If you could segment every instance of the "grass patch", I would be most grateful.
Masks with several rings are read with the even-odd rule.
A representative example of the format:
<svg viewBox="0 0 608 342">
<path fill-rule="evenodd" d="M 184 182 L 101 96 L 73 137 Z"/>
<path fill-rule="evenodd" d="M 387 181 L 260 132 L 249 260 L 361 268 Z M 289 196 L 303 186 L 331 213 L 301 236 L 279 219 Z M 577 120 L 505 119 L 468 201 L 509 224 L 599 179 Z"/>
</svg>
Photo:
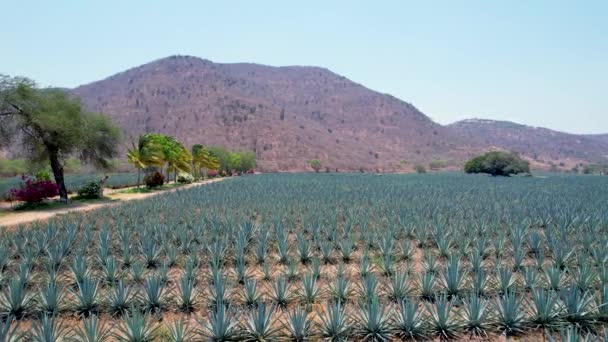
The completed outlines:
<svg viewBox="0 0 608 342">
<path fill-rule="evenodd" d="M 166 184 L 162 186 L 150 188 L 143 186 L 139 188 L 130 188 L 120 192 L 121 193 L 135 194 L 140 193 L 151 193 L 161 191 L 168 190 L 183 186 L 186 184 L 176 183 L 169 183 L 171 184 Z"/>
<path fill-rule="evenodd" d="M 67 209 L 80 206 L 84 204 L 88 204 L 109 202 L 118 201 L 109 197 L 105 197 L 99 198 L 94 199 L 82 198 L 78 196 L 74 196 L 69 198 L 69 202 L 67 204 L 58 200 L 49 200 L 37 203 L 20 203 L 16 205 L 11 210 L 16 212 L 31 211 L 43 211 L 57 209 Z"/>
</svg>

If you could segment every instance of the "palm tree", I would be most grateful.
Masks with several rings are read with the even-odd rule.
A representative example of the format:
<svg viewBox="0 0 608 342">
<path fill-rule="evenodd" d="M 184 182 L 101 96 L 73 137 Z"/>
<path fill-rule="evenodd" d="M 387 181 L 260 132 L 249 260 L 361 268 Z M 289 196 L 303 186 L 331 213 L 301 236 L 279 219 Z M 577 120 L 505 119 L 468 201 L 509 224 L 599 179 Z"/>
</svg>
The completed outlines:
<svg viewBox="0 0 608 342">
<path fill-rule="evenodd" d="M 205 168 L 211 170 L 217 170 L 219 167 L 219 159 L 211 155 L 209 151 L 204 146 L 199 144 L 192 145 L 192 155 L 193 173 L 195 170 L 200 177 L 200 169 Z"/>
<path fill-rule="evenodd" d="M 138 171 L 138 176 L 137 185 L 139 188 L 140 182 L 140 176 L 141 170 L 150 167 L 162 167 L 165 162 L 163 152 L 161 147 L 151 134 L 139 135 L 137 146 L 132 140 L 132 148 L 128 150 L 127 155 L 128 161 L 136 167 Z"/>
<path fill-rule="evenodd" d="M 190 172 L 190 169 L 192 157 L 189 151 L 178 141 L 172 137 L 160 134 L 150 134 L 151 140 L 161 148 L 163 156 L 163 160 L 167 165 L 167 177 L 170 171 L 174 171 L 176 177 L 178 172 Z"/>
</svg>

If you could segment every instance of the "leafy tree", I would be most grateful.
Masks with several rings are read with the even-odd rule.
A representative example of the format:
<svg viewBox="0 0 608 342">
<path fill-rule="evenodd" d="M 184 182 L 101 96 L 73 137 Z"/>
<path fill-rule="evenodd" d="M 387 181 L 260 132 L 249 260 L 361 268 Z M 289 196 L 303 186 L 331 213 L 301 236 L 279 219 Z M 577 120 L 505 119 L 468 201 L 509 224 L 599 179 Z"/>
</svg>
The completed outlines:
<svg viewBox="0 0 608 342">
<path fill-rule="evenodd" d="M 232 171 L 240 172 L 240 171 L 242 168 L 242 162 L 241 155 L 238 153 L 231 152 L 229 155 L 230 160 L 230 164 L 232 168 L 231 172 L 232 174 Z"/>
<path fill-rule="evenodd" d="M 316 159 L 314 159 L 309 162 L 309 163 L 311 167 L 312 167 L 314 171 L 318 173 L 319 172 L 321 168 L 321 164 L 320 160 Z"/>
<path fill-rule="evenodd" d="M 140 175 L 142 170 L 148 167 L 156 167 L 161 168 L 165 162 L 162 147 L 158 142 L 154 140 L 150 134 L 139 135 L 137 145 L 133 141 L 131 142 L 132 146 L 127 152 L 127 156 L 128 162 L 132 164 L 138 171 L 137 188 L 140 184 Z"/>
<path fill-rule="evenodd" d="M 218 171 L 223 172 L 227 174 L 231 174 L 233 170 L 231 154 L 228 150 L 222 147 L 217 146 L 213 146 L 209 148 L 210 154 L 218 160 L 220 165 Z"/>
<path fill-rule="evenodd" d="M 0 145 L 16 144 L 18 139 L 26 150 L 28 158 L 35 161 L 48 161 L 59 189 L 59 194 L 62 200 L 67 201 L 68 196 L 64 180 L 64 168 L 65 160 L 71 156 L 76 155 L 85 162 L 92 163 L 99 167 L 107 167 L 109 158 L 115 155 L 120 136 L 119 130 L 106 115 L 86 112 L 82 107 L 81 103 L 60 89 L 40 89 L 30 80 L 23 78 L 13 78 L 6 76 L 0 76 Z"/>
<path fill-rule="evenodd" d="M 252 151 L 242 151 L 244 152 L 239 152 L 241 164 L 240 162 L 240 172 L 246 172 L 251 171 L 255 169 L 257 165 L 256 158 L 256 154 Z"/>
<path fill-rule="evenodd" d="M 73 157 L 69 157 L 71 158 L 67 158 L 64 164 L 64 168 L 65 172 L 70 173 L 76 173 L 80 172 L 82 168 L 82 164 L 79 158 Z"/>
<path fill-rule="evenodd" d="M 466 162 L 463 170 L 467 173 L 486 173 L 495 176 L 509 176 L 513 174 L 526 173 L 530 173 L 529 163 L 521 158 L 515 153 L 500 151 L 493 151 L 474 158 Z"/>
<path fill-rule="evenodd" d="M 5 176 L 14 176 L 28 172 L 29 168 L 28 164 L 26 160 L 21 158 L 15 159 L 0 159 L 0 175 Z"/>
</svg>

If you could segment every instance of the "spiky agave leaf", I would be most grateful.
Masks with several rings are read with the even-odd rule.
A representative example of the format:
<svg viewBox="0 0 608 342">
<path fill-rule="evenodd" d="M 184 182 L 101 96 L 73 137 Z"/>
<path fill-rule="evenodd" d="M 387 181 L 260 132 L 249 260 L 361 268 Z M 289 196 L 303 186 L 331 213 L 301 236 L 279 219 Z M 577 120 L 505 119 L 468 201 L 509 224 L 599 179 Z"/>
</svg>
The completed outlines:
<svg viewBox="0 0 608 342">
<path fill-rule="evenodd" d="M 286 277 L 279 277 L 272 285 L 270 289 L 269 297 L 277 306 L 281 308 L 285 308 L 290 302 L 292 298 L 291 291 L 290 293 L 291 285 Z"/>
<path fill-rule="evenodd" d="M 513 292 L 507 292 L 496 299 L 495 308 L 497 324 L 498 328 L 508 336 L 518 334 L 523 332 L 527 326 L 525 314 L 523 308 L 523 297 L 518 296 Z"/>
<path fill-rule="evenodd" d="M 567 328 L 559 331 L 559 340 L 554 340 L 553 336 L 549 332 L 547 335 L 549 342 L 558 342 L 556 341 L 565 342 L 586 342 L 597 341 L 600 339 L 594 339 L 590 333 L 584 336 L 581 333 L 576 327 L 570 326 Z"/>
<path fill-rule="evenodd" d="M 541 288 L 536 288 L 532 290 L 532 298 L 530 307 L 531 315 L 530 321 L 538 328 L 548 329 L 553 330 L 562 326 L 562 320 L 560 319 L 562 309 L 563 309 L 559 302 L 559 298 L 551 291 L 546 291 Z"/>
<path fill-rule="evenodd" d="M 45 285 L 39 292 L 38 306 L 40 311 L 44 314 L 53 315 L 59 312 L 60 308 L 60 304 L 64 296 L 63 287 L 54 282 L 50 282 Z"/>
<path fill-rule="evenodd" d="M 152 342 L 155 334 L 158 328 L 153 322 L 148 312 L 143 314 L 138 310 L 131 308 L 129 314 L 124 316 L 121 323 L 117 328 L 117 331 L 112 335 L 116 340 L 124 342 Z"/>
<path fill-rule="evenodd" d="M 581 293 L 577 287 L 573 286 L 561 292 L 561 298 L 564 306 L 563 315 L 563 319 L 579 329 L 587 332 L 592 330 L 593 326 L 596 322 L 595 318 L 597 309 L 594 305 L 593 300 L 593 296 L 588 292 Z"/>
<path fill-rule="evenodd" d="M 417 300 L 409 299 L 406 301 L 400 301 L 395 319 L 393 323 L 395 336 L 402 339 L 423 339 L 427 338 L 426 333 L 426 329 L 422 315 L 422 310 L 420 310 L 420 304 Z"/>
<path fill-rule="evenodd" d="M 435 274 L 431 272 L 426 272 L 419 276 L 419 290 L 421 298 L 425 300 L 430 301 L 434 300 L 436 294 L 435 291 Z"/>
<path fill-rule="evenodd" d="M 359 284 L 358 289 L 359 295 L 363 301 L 367 302 L 371 302 L 373 299 L 377 299 L 378 295 L 377 294 L 378 282 L 376 278 L 373 274 L 369 274 L 364 278 L 362 280 Z"/>
<path fill-rule="evenodd" d="M 242 301 L 244 302 L 245 306 L 249 307 L 253 307 L 257 306 L 261 299 L 261 295 L 258 290 L 257 283 L 255 279 L 246 279 L 241 296 Z"/>
<path fill-rule="evenodd" d="M 210 287 L 210 305 L 214 307 L 220 305 L 225 305 L 229 303 L 231 299 L 232 295 L 232 290 L 230 286 L 227 281 L 220 274 L 213 281 Z"/>
<path fill-rule="evenodd" d="M 35 321 L 27 338 L 28 341 L 37 342 L 61 342 L 66 340 L 67 332 L 67 327 L 61 322 L 57 320 L 54 316 L 46 315 L 42 315 L 40 319 Z"/>
<path fill-rule="evenodd" d="M 384 304 L 380 304 L 376 296 L 369 301 L 364 302 L 360 304 L 356 314 L 355 324 L 353 333 L 360 341 L 371 341 L 375 342 L 382 341 L 386 341 L 390 340 L 392 333 L 389 321 L 390 313 Z"/>
<path fill-rule="evenodd" d="M 205 341 L 237 341 L 241 338 L 237 326 L 237 321 L 230 309 L 231 308 L 223 303 L 219 303 L 210 312 L 207 319 L 201 320 L 198 321 L 200 327 L 197 332 Z"/>
<path fill-rule="evenodd" d="M 24 336 L 18 329 L 18 323 L 12 316 L 8 316 L 4 320 L 0 320 L 0 341 L 5 342 L 16 342 L 22 340 Z"/>
<path fill-rule="evenodd" d="M 325 311 L 319 315 L 320 321 L 318 324 L 317 330 L 321 339 L 328 341 L 336 342 L 347 341 L 351 331 L 351 326 L 346 315 L 345 307 L 338 302 L 333 304 L 328 303 Z"/>
<path fill-rule="evenodd" d="M 453 302 L 444 295 L 440 295 L 435 301 L 434 306 L 428 303 L 424 304 L 429 315 L 429 331 L 430 333 L 443 339 L 451 339 L 456 338 L 464 326 L 460 316 L 460 310 L 454 307 Z"/>
<path fill-rule="evenodd" d="M 561 270 L 558 266 L 554 265 L 554 266 L 546 270 L 545 270 L 544 274 L 548 289 L 555 291 L 561 291 L 566 275 L 566 270 Z"/>
<path fill-rule="evenodd" d="M 288 281 L 292 282 L 298 280 L 300 276 L 299 275 L 299 269 L 298 265 L 296 261 L 292 259 L 292 260 L 289 261 L 287 265 L 287 269 L 285 275 L 288 280 Z"/>
<path fill-rule="evenodd" d="M 192 312 L 194 309 L 198 299 L 198 291 L 195 285 L 193 280 L 189 279 L 189 277 L 184 276 L 180 278 L 179 285 L 177 292 L 178 305 L 179 305 L 181 310 L 185 312 Z"/>
<path fill-rule="evenodd" d="M 248 314 L 243 326 L 244 331 L 242 335 L 243 341 L 269 341 L 275 339 L 280 328 L 276 324 L 276 318 L 274 317 L 275 307 L 271 306 L 268 307 L 265 303 L 261 303 L 257 307 L 252 309 Z"/>
<path fill-rule="evenodd" d="M 82 325 L 74 329 L 74 336 L 70 338 L 70 341 L 77 342 L 101 342 L 110 341 L 112 334 L 111 327 L 105 326 L 101 324 L 97 316 L 91 315 L 90 317 L 82 320 Z"/>
<path fill-rule="evenodd" d="M 497 287 L 501 294 L 505 294 L 511 291 L 515 285 L 516 281 L 515 277 L 513 277 L 513 273 L 511 268 L 503 266 L 504 265 L 499 265 L 496 270 L 496 278 L 495 282 Z"/>
<path fill-rule="evenodd" d="M 387 293 L 389 299 L 395 302 L 399 302 L 405 299 L 408 295 L 409 290 L 410 286 L 408 282 L 407 273 L 400 271 L 396 271 L 390 278 L 386 286 L 385 292 Z"/>
<path fill-rule="evenodd" d="M 343 303 L 347 302 L 350 298 L 352 292 L 350 282 L 347 277 L 341 276 L 343 277 L 338 276 L 334 282 L 329 285 L 329 291 L 334 301 L 339 303 Z"/>
<path fill-rule="evenodd" d="M 315 303 L 320 293 L 320 289 L 317 282 L 317 278 L 312 274 L 305 274 L 302 280 L 302 287 L 300 295 L 301 295 L 303 303 L 310 305 Z"/>
<path fill-rule="evenodd" d="M 361 278 L 364 278 L 371 273 L 372 269 L 369 259 L 367 255 L 364 255 L 364 256 L 360 258 L 358 270 L 359 274 Z"/>
<path fill-rule="evenodd" d="M 0 294 L 0 314 L 3 318 L 10 317 L 21 318 L 29 312 L 33 303 L 33 297 L 26 287 L 21 278 L 12 278 L 9 284 Z"/>
<path fill-rule="evenodd" d="M 450 257 L 446 268 L 442 275 L 442 284 L 449 298 L 455 297 L 459 296 L 462 292 L 464 287 L 464 282 L 466 277 L 466 273 L 461 266 L 459 258 L 455 256 Z"/>
<path fill-rule="evenodd" d="M 120 279 L 116 285 L 109 291 L 108 298 L 108 306 L 109 310 L 112 315 L 121 315 L 127 312 L 128 308 L 131 307 L 134 298 L 133 291 L 131 287 L 125 284 L 124 280 Z"/>
<path fill-rule="evenodd" d="M 595 304 L 598 310 L 598 319 L 603 322 L 608 321 L 608 284 L 603 284 L 598 292 L 596 296 Z"/>
<path fill-rule="evenodd" d="M 172 342 L 186 342 L 194 340 L 194 331 L 190 327 L 188 323 L 187 324 L 182 316 L 179 320 L 174 320 L 173 324 L 166 326 L 169 334 L 169 340 Z"/>
<path fill-rule="evenodd" d="M 161 277 L 157 275 L 153 275 L 145 280 L 143 288 L 144 296 L 144 307 L 148 310 L 156 312 L 163 309 L 165 305 L 166 289 Z"/>
<path fill-rule="evenodd" d="M 487 333 L 490 328 L 492 323 L 490 318 L 489 305 L 488 299 L 480 298 L 478 295 L 474 294 L 468 297 L 464 306 L 464 322 L 466 330 L 475 335 L 480 336 L 487 336 Z"/>
<path fill-rule="evenodd" d="M 298 306 L 296 309 L 289 313 L 286 323 L 284 325 L 288 332 L 288 336 L 290 340 L 297 342 L 301 342 L 308 341 L 311 337 L 313 335 L 312 320 L 307 311 Z"/>
<path fill-rule="evenodd" d="M 98 281 L 94 279 L 89 276 L 85 276 L 85 278 L 80 282 L 78 282 L 76 291 L 72 291 L 72 293 L 76 299 L 76 302 L 74 306 L 75 309 L 78 313 L 87 317 L 88 315 L 97 313 L 99 309 L 99 285 Z"/>
<path fill-rule="evenodd" d="M 311 252 L 310 243 L 308 239 L 307 239 L 302 235 L 298 235 L 297 238 L 297 249 L 299 257 L 299 259 L 302 264 L 306 264 L 310 262 L 312 256 Z"/>
</svg>

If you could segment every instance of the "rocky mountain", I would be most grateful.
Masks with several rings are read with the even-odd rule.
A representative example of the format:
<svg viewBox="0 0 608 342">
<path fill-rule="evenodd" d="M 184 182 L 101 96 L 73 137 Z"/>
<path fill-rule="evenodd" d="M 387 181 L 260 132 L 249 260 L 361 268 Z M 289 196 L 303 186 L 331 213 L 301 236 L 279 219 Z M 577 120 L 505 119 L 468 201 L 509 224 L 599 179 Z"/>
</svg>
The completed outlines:
<svg viewBox="0 0 608 342">
<path fill-rule="evenodd" d="M 71 90 L 91 110 L 108 114 L 122 127 L 127 138 L 146 132 L 159 132 L 175 136 L 187 145 L 198 143 L 256 151 L 261 170 L 306 170 L 310 159 L 320 159 L 324 166 L 346 170 L 409 170 L 416 164 L 439 160 L 444 164 L 456 167 L 472 155 L 491 148 L 514 149 L 531 157 L 592 159 L 602 157 L 598 140 L 513 124 L 476 123 L 469 121 L 443 126 L 435 123 L 412 105 L 392 96 L 374 91 L 323 68 L 294 66 L 276 67 L 245 63 L 227 64 L 217 63 L 194 57 L 174 56 L 155 61 Z"/>
<path fill-rule="evenodd" d="M 518 152 L 541 164 L 565 164 L 565 166 L 575 165 L 581 163 L 608 161 L 608 135 L 578 135 L 561 132 L 539 127 L 533 127 L 506 121 L 499 121 L 479 119 L 468 119 L 446 126 L 456 134 L 467 139 L 477 139 L 482 146 L 494 147 Z"/>
<path fill-rule="evenodd" d="M 463 142 L 448 129 L 434 122 L 410 104 L 393 97 L 370 90 L 326 69 L 315 67 L 274 67 L 252 64 L 220 64 L 197 58 L 176 56 L 159 60 L 77 88 L 71 92 L 79 96 L 90 110 L 103 112 L 111 116 L 123 129 L 127 137 L 146 132 L 159 132 L 175 136 L 188 145 L 198 143 L 253 150 L 257 153 L 259 163 L 264 170 L 306 170 L 310 159 L 320 159 L 324 166 L 346 170 L 401 169 L 404 165 L 436 159 L 443 159 L 456 162 L 469 154 L 470 148 L 463 146 Z"/>
</svg>

